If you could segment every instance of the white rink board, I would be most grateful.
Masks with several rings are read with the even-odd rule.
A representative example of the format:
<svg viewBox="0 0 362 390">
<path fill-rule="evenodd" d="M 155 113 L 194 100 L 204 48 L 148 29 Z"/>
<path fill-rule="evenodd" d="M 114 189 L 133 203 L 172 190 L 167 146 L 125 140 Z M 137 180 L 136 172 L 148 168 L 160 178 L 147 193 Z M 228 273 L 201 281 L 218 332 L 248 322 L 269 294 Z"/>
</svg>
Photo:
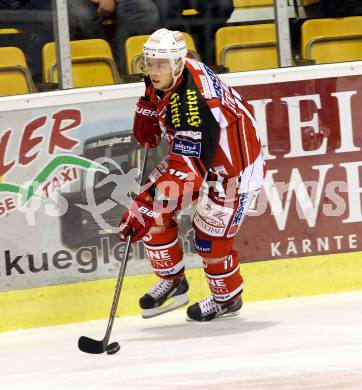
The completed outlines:
<svg viewBox="0 0 362 390">
<path fill-rule="evenodd" d="M 96 102 L 112 100 L 118 100 L 130 98 L 136 98 L 144 94 L 144 82 L 97 87 L 83 88 L 68 90 L 38 93 L 0 98 L 0 112 L 3 112 L 15 110 L 41 108 L 57 105 L 62 105 L 76 104 L 84 102 Z M 232 73 L 220 75 L 221 79 L 231 86 L 254 85 L 293 81 L 298 80 L 309 80 L 333 77 L 339 77 L 357 75 L 362 75 L 362 61 L 294 67 Z"/>
<path fill-rule="evenodd" d="M 125 317 L 116 321 L 112 339 L 121 342 L 121 351 L 115 355 L 87 355 L 77 350 L 77 338 L 82 335 L 101 339 L 105 331 L 107 321 L 100 321 L 71 325 L 5 333 L 0 335 L 0 388 L 6 390 L 24 389 L 29 390 L 117 390 L 164 390 L 205 389 L 300 390 L 317 389 L 354 390 L 361 389 L 362 355 L 361 308 L 362 292 L 357 292 L 252 303 L 245 306 L 240 316 L 204 324 L 184 322 L 184 310 L 149 320 L 143 320 L 139 317 Z"/>
</svg>

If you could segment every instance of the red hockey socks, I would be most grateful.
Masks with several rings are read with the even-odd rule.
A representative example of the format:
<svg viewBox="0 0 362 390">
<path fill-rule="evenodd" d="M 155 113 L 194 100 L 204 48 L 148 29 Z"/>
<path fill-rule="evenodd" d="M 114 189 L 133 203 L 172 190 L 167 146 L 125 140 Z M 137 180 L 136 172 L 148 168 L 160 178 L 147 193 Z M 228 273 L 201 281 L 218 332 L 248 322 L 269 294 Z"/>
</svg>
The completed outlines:
<svg viewBox="0 0 362 390">
<path fill-rule="evenodd" d="M 178 228 L 176 222 L 172 220 L 167 220 L 165 224 L 167 226 L 156 226 L 143 238 L 147 258 L 149 259 L 151 267 L 158 276 L 163 279 L 176 279 L 184 274 L 183 252 L 178 240 Z"/>
<path fill-rule="evenodd" d="M 222 304 L 232 299 L 240 294 L 243 288 L 243 280 L 239 270 L 239 257 L 236 251 L 232 250 L 227 258 L 223 262 L 215 264 L 210 264 L 205 261 L 208 259 L 204 259 L 204 270 L 211 292 L 216 302 Z"/>
</svg>

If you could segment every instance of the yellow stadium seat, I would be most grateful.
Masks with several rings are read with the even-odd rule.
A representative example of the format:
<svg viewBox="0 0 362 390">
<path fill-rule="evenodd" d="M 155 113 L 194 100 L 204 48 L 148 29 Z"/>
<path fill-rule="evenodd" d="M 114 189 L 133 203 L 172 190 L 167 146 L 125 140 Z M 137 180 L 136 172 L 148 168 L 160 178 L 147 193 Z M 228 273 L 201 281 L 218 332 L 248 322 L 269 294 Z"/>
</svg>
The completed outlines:
<svg viewBox="0 0 362 390">
<path fill-rule="evenodd" d="M 149 35 L 139 35 L 137 36 L 133 36 L 128 38 L 125 43 L 126 60 L 127 64 L 127 70 L 128 74 L 143 73 L 140 67 L 139 60 L 142 54 L 143 45 L 148 40 Z"/>
<path fill-rule="evenodd" d="M 0 35 L 4 35 L 5 34 L 9 35 L 20 34 L 21 32 L 22 31 L 16 28 L 0 28 Z"/>
<path fill-rule="evenodd" d="M 18 47 L 0 47 L 0 96 L 6 96 L 36 92 L 33 82 L 31 74 L 28 68 L 24 54 Z"/>
<path fill-rule="evenodd" d="M 319 0 L 301 0 L 301 5 L 304 6 L 308 6 L 313 4 L 318 3 L 321 1 Z"/>
<path fill-rule="evenodd" d="M 142 54 L 143 45 L 148 39 L 149 35 L 130 36 L 126 41 L 125 46 L 127 64 L 127 68 L 128 74 L 134 74 L 142 72 L 140 68 L 139 60 Z M 195 59 L 199 60 L 200 58 L 196 50 L 196 47 L 193 39 L 191 35 L 187 33 L 183 32 L 183 35 L 185 39 L 189 54 Z"/>
<path fill-rule="evenodd" d="M 314 60 L 316 64 L 349 61 L 362 60 L 362 16 L 353 16 L 353 17 L 325 19 L 309 19 L 302 24 L 301 34 L 302 58 Z"/>
<path fill-rule="evenodd" d="M 233 0 L 234 6 L 236 8 L 252 7 L 265 6 L 269 6 L 273 5 L 273 0 Z"/>
<path fill-rule="evenodd" d="M 194 16 L 198 14 L 199 12 L 195 9 L 185 9 L 182 11 L 182 15 L 185 16 Z"/>
<path fill-rule="evenodd" d="M 218 30 L 215 37 L 216 59 L 216 64 L 226 66 L 231 72 L 274 68 L 278 67 L 278 56 L 275 29 L 275 24 L 258 24 L 254 25 L 250 25 L 223 27 Z"/>
<path fill-rule="evenodd" d="M 107 41 L 100 39 L 89 39 L 89 40 L 70 41 L 70 48 L 72 64 L 73 87 L 84 87 L 106 85 L 120 83 L 120 78 L 112 53 L 111 49 Z M 58 83 L 58 74 L 56 58 L 56 50 L 54 41 L 44 45 L 42 53 L 43 63 L 43 80 L 47 82 Z"/>
</svg>

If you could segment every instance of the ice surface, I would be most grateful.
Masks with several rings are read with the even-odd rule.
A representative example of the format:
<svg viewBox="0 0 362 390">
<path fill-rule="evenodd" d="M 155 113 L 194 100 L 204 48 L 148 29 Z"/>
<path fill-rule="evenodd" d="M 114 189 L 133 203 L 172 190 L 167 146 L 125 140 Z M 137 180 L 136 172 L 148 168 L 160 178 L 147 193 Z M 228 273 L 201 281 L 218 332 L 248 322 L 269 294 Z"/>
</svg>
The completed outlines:
<svg viewBox="0 0 362 390">
<path fill-rule="evenodd" d="M 87 355 L 77 349 L 78 336 L 84 335 L 102 340 L 108 322 L 100 321 L 4 333 L 0 334 L 0 390 L 7 390 L 84 390 L 128 390 L 161 390 L 202 389 L 212 390 L 273 389 L 283 390 L 328 389 L 362 389 L 362 292 L 338 294 L 251 303 L 244 306 L 239 317 L 223 319 L 208 323 L 186 323 L 184 309 L 145 321 L 140 317 L 131 317 L 116 319 L 111 340 L 120 342 L 122 348 L 117 355 Z"/>
</svg>

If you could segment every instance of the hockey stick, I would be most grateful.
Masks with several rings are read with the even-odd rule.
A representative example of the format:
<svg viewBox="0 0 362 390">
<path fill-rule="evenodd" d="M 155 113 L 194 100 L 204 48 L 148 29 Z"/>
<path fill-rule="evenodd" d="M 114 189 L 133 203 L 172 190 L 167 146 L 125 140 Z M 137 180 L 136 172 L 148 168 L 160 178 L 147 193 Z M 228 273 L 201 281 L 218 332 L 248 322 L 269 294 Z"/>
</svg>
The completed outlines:
<svg viewBox="0 0 362 390">
<path fill-rule="evenodd" d="M 129 252 L 131 244 L 131 236 L 128 236 L 124 253 L 123 260 L 121 264 L 116 285 L 111 309 L 107 327 L 105 335 L 102 341 L 96 340 L 85 336 L 81 336 L 78 341 L 78 346 L 80 350 L 86 353 L 95 354 L 100 354 L 106 352 L 109 354 L 117 353 L 121 346 L 116 342 L 108 344 L 110 337 L 117 309 L 122 286 L 127 264 Z M 146 148 L 144 154 L 143 160 L 141 168 L 141 176 L 140 180 L 139 189 L 141 186 L 143 181 L 145 170 L 148 154 L 148 148 Z"/>
</svg>

